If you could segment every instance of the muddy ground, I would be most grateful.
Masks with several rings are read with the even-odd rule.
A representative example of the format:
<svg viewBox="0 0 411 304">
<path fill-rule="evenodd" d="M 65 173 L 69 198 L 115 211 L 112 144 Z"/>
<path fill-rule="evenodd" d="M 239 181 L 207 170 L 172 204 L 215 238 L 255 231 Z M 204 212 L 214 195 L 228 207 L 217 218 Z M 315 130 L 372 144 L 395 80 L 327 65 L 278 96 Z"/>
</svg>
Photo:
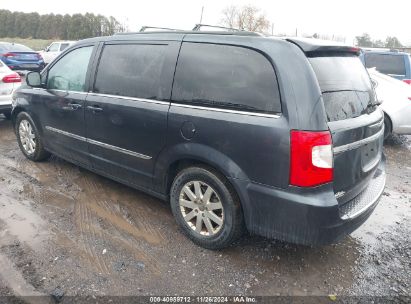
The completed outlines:
<svg viewBox="0 0 411 304">
<path fill-rule="evenodd" d="M 194 245 L 180 233 L 167 204 L 147 195 L 82 169 L 55 157 L 44 163 L 34 163 L 25 159 L 19 150 L 10 122 L 0 118 L 0 302 L 8 296 L 41 295 L 53 294 L 56 298 L 77 295 L 92 297 L 106 295 L 255 295 L 337 295 L 337 299 L 346 296 L 392 296 L 407 301 L 411 293 L 411 137 L 395 136 L 386 141 L 385 151 L 387 158 L 387 186 L 380 204 L 369 220 L 353 234 L 338 244 L 317 248 L 298 246 L 247 235 L 233 247 L 218 252 L 205 250 Z M 36 302 L 36 298 L 9 298 L 17 303 L 21 301 Z"/>
</svg>

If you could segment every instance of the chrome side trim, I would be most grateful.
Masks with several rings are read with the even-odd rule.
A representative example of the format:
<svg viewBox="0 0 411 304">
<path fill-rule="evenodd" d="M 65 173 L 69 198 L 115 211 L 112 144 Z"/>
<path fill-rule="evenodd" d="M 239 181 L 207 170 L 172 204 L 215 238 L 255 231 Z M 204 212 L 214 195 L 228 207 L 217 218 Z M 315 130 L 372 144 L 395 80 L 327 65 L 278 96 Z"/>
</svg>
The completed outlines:
<svg viewBox="0 0 411 304">
<path fill-rule="evenodd" d="M 236 110 L 223 109 L 210 107 L 198 106 L 183 104 L 172 103 L 172 106 L 187 108 L 203 110 L 218 112 L 229 113 L 245 115 L 272 118 L 280 118 L 281 116 L 282 115 L 275 114 L 271 114 L 252 112 Z"/>
<path fill-rule="evenodd" d="M 46 91 L 52 91 L 65 93 L 70 94 L 89 95 L 88 94 L 87 92 L 74 91 L 70 91 L 55 89 L 51 89 L 47 90 L 46 88 L 32 88 L 33 90 Z"/>
<path fill-rule="evenodd" d="M 61 130 L 48 126 L 45 127 L 45 128 L 50 131 L 64 135 L 81 141 L 87 142 L 87 138 L 71 133 Z"/>
<path fill-rule="evenodd" d="M 115 146 L 104 143 L 90 139 L 87 139 L 87 142 L 101 147 L 105 148 L 122 153 L 132 156 L 147 160 L 152 159 L 152 157 L 142 154 L 128 150 Z"/>
<path fill-rule="evenodd" d="M 334 154 L 338 154 L 347 151 L 352 150 L 358 148 L 375 140 L 382 136 L 383 136 L 384 130 L 384 128 L 382 128 L 379 132 L 371 136 L 361 140 L 348 144 L 336 147 L 333 148 Z"/>
<path fill-rule="evenodd" d="M 117 99 L 130 100 L 156 104 L 169 105 L 170 103 L 171 102 L 161 101 L 157 100 L 140 98 L 123 96 L 106 94 L 91 92 L 87 93 L 92 96 L 101 97 L 115 98 Z"/>
<path fill-rule="evenodd" d="M 146 160 L 148 160 L 153 159 L 151 158 L 153 157 L 142 154 L 128 150 L 115 146 L 101 142 L 97 141 L 84 137 L 71 133 L 61 130 L 48 126 L 44 127 L 49 131 L 53 132 L 67 136 L 78 140 L 92 144 L 108 149 L 125 154 L 139 158 Z"/>
</svg>

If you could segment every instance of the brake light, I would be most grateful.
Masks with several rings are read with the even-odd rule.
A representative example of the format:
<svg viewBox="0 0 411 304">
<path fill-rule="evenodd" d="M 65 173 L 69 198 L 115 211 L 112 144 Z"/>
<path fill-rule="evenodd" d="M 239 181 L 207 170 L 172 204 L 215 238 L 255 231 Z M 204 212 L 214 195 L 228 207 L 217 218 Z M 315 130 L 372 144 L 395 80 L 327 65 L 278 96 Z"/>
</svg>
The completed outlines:
<svg viewBox="0 0 411 304">
<path fill-rule="evenodd" d="M 291 130 L 290 142 L 291 146 L 290 179 L 290 184 L 294 186 L 305 187 L 311 187 L 316 186 L 330 182 L 333 180 L 333 159 L 332 140 L 330 132 L 326 131 L 316 132 Z"/>
<path fill-rule="evenodd" d="M 21 76 L 16 73 L 12 73 L 14 74 L 10 74 L 3 77 L 2 81 L 5 83 L 16 83 L 21 82 Z"/>
<path fill-rule="evenodd" d="M 406 83 L 411 85 L 411 79 L 404 79 L 403 81 Z"/>
<path fill-rule="evenodd" d="M 2 55 L 4 56 L 2 57 L 10 58 L 14 58 L 16 55 L 12 53 L 7 53 Z"/>
</svg>

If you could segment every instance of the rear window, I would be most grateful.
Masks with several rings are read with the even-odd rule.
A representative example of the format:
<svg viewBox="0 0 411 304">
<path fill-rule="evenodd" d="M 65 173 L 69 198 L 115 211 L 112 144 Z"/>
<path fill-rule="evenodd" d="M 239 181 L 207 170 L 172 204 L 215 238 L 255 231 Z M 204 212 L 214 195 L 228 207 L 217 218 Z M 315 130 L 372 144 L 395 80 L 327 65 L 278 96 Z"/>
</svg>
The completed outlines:
<svg viewBox="0 0 411 304">
<path fill-rule="evenodd" d="M 365 53 L 365 64 L 367 68 L 374 68 L 381 73 L 391 75 L 405 76 L 406 72 L 405 68 L 404 55 L 375 54 L 369 54 Z"/>
<path fill-rule="evenodd" d="M 309 60 L 316 74 L 322 93 L 323 99 L 328 121 L 335 121 L 358 117 L 363 114 L 368 113 L 374 108 L 375 96 L 368 73 L 363 65 L 357 56 L 349 55 L 333 56 L 311 57 Z"/>
<path fill-rule="evenodd" d="M 265 56 L 253 50 L 247 48 L 224 45 L 193 43 L 184 43 L 181 50 L 176 71 L 173 93 L 173 101 L 196 105 L 253 112 L 272 113 L 281 112 L 280 98 L 276 76 L 272 65 Z"/>
<path fill-rule="evenodd" d="M 4 43 L 6 44 L 0 44 L 0 50 L 10 52 L 33 52 L 33 50 L 23 45 L 19 44 L 7 43 L 8 44 Z"/>
</svg>

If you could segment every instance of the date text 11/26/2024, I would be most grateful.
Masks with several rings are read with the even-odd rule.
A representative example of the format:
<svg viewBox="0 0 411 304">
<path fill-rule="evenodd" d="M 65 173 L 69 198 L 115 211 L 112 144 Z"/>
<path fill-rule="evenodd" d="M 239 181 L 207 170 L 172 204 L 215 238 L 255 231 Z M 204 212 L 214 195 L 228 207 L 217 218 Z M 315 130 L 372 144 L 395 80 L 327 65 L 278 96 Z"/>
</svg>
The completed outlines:
<svg viewBox="0 0 411 304">
<path fill-rule="evenodd" d="M 257 303 L 257 299 L 255 297 L 239 296 L 233 296 L 229 297 L 223 296 L 212 297 L 208 296 L 195 296 L 197 297 L 184 296 L 178 297 L 180 296 L 160 296 L 156 297 L 150 297 L 149 302 L 152 303 Z"/>
</svg>

